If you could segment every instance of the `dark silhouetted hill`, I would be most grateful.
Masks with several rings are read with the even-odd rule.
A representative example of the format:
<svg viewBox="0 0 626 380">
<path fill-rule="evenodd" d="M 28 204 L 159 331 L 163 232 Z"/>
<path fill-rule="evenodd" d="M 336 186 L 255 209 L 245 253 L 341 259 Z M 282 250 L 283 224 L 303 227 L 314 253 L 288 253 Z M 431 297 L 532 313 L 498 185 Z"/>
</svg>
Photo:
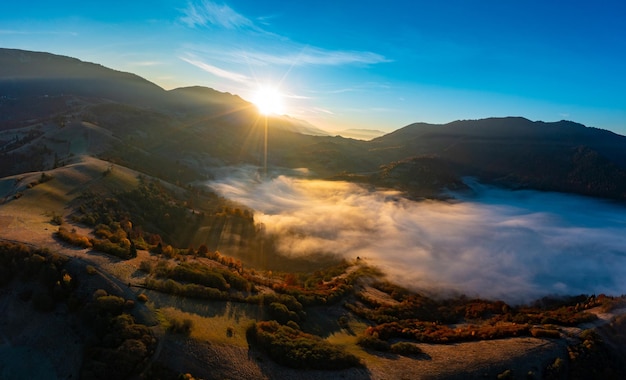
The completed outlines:
<svg viewBox="0 0 626 380">
<path fill-rule="evenodd" d="M 50 166 L 70 162 L 73 154 L 89 154 L 169 180 L 185 183 L 210 177 L 213 168 L 228 165 L 248 164 L 262 166 L 264 158 L 264 134 L 267 120 L 269 165 L 278 168 L 308 168 L 314 176 L 346 179 L 405 190 L 415 196 L 432 196 L 444 189 L 459 188 L 462 176 L 473 176 L 482 181 L 509 187 L 568 192 L 617 199 L 626 199 L 626 137 L 569 121 L 544 122 L 515 117 L 457 121 L 442 125 L 415 123 L 370 141 L 331 136 L 307 122 L 286 116 L 261 117 L 252 104 L 235 95 L 197 86 L 167 91 L 137 75 L 111 70 L 103 66 L 53 54 L 0 48 L 0 133 L 0 171 L 2 175 L 18 174 L 22 170 L 46 170 Z M 95 144 L 81 128 L 87 128 L 107 136 L 107 144 Z M 27 160 L 29 165 L 16 165 Z"/>
<path fill-rule="evenodd" d="M 562 121 L 550 123 L 532 121 L 517 117 L 458 121 L 443 125 L 416 123 L 374 140 L 370 143 L 370 151 L 379 152 L 389 160 L 401 160 L 412 155 L 433 155 L 455 167 L 459 175 L 476 176 L 482 180 L 511 187 L 570 192 L 588 195 L 622 199 L 626 198 L 626 137 L 604 130 L 589 127 L 569 121 Z"/>
</svg>

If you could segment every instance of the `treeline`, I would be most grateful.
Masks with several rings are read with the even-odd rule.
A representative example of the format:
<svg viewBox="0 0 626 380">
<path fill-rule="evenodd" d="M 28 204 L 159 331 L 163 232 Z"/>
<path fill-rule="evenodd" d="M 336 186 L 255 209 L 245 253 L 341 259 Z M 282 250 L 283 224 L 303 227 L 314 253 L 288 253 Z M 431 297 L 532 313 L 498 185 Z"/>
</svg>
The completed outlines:
<svg viewBox="0 0 626 380">
<path fill-rule="evenodd" d="M 70 312 L 77 313 L 93 335 L 86 346 L 81 369 L 81 379 L 126 379 L 136 375 L 148 362 L 156 347 L 156 340 L 150 330 L 144 325 L 136 323 L 128 311 L 134 307 L 134 302 L 108 293 L 103 290 L 97 290 L 90 299 L 86 299 L 77 292 L 78 284 L 75 274 L 69 273 L 65 267 L 69 259 L 44 249 L 35 248 L 24 244 L 0 241 L 0 286 L 5 286 L 15 278 L 33 285 L 17 294 L 22 301 L 30 301 L 34 309 L 40 312 L 48 312 L 54 310 L 57 304 L 61 302 L 66 304 Z"/>
<path fill-rule="evenodd" d="M 59 227 L 55 235 L 60 239 L 70 244 L 83 248 L 92 248 L 95 250 L 115 256 L 122 259 L 129 259 L 137 256 L 137 249 L 134 241 L 127 238 L 127 233 L 121 228 L 119 223 L 114 223 L 115 233 L 111 232 L 111 227 L 104 225 L 99 225 L 95 235 L 103 237 L 102 239 L 94 238 L 89 238 L 86 236 L 78 234 L 75 229 L 69 230 L 63 226 Z"/>
<path fill-rule="evenodd" d="M 322 270 L 317 270 L 310 273 L 291 273 L 275 274 L 269 278 L 257 277 L 253 277 L 255 283 L 272 288 L 275 292 L 292 296 L 305 306 L 312 306 L 329 305 L 337 303 L 353 292 L 356 281 L 363 276 L 373 275 L 377 277 L 380 273 L 373 269 L 364 265 L 358 265 L 357 269 L 348 274 L 345 272 L 352 264 L 345 260 L 343 260 L 336 264 L 328 266 Z M 275 278 L 279 278 L 278 282 Z"/>
<path fill-rule="evenodd" d="M 71 275 L 65 268 L 68 258 L 55 254 L 46 249 L 33 248 L 24 244 L 0 241 L 0 286 L 6 285 L 16 278 L 24 281 L 37 283 L 40 285 L 20 293 L 19 297 L 24 301 L 31 301 L 34 308 L 39 311 L 52 311 L 58 302 L 65 302 L 72 311 L 78 307 L 79 303 L 74 294 L 77 284 L 75 276 Z"/>
<path fill-rule="evenodd" d="M 357 293 L 354 302 L 346 302 L 345 307 L 355 314 L 372 322 L 371 326 L 364 332 L 363 343 L 370 348 L 389 346 L 388 342 L 400 339 L 426 343 L 443 343 L 495 339 L 519 336 L 529 336 L 555 338 L 560 336 L 559 329 L 553 326 L 574 326 L 596 320 L 596 315 L 584 311 L 589 308 L 605 304 L 609 305 L 613 304 L 610 297 L 602 296 L 580 296 L 555 299 L 544 298 L 531 305 L 512 307 L 501 301 L 491 301 L 461 297 L 453 299 L 437 300 L 412 292 L 388 282 L 376 282 L 373 286 L 391 297 L 395 302 L 386 302 L 375 299 L 362 292 Z M 461 324 L 461 327 L 449 327 L 454 324 Z"/>
<path fill-rule="evenodd" d="M 231 289 L 248 292 L 252 289 L 252 284 L 239 274 L 226 269 L 204 265 L 200 263 L 188 262 L 184 262 L 177 265 L 171 266 L 161 260 L 154 270 L 154 276 L 161 278 L 169 278 L 175 280 L 193 283 L 225 291 Z"/>
<path fill-rule="evenodd" d="M 292 368 L 305 369 L 338 370 L 354 367 L 362 367 L 363 365 L 358 358 L 339 347 L 331 344 L 316 336 L 302 332 L 296 326 L 282 325 L 275 321 L 253 323 L 247 330 L 247 336 L 249 343 L 254 345 L 265 351 L 272 359 L 278 363 Z"/>
<path fill-rule="evenodd" d="M 240 231 L 254 232 L 253 215 L 250 211 L 226 206 L 225 201 L 213 194 L 202 190 L 191 188 L 180 189 L 178 193 L 166 188 L 160 181 L 139 177 L 139 185 L 131 190 L 117 193 L 105 198 L 90 192 L 83 193 L 79 199 L 80 205 L 74 218 L 75 221 L 91 226 L 104 225 L 113 227 L 115 223 L 132 220 L 135 226 L 127 237 L 132 240 L 144 240 L 149 244 L 154 246 L 161 243 L 164 248 L 168 244 L 178 248 L 187 247 L 192 243 L 194 232 L 202 226 L 210 226 L 220 230 L 209 235 L 221 236 L 221 229 L 228 223 L 238 226 Z"/>
<path fill-rule="evenodd" d="M 237 273 L 221 268 L 209 267 L 201 263 L 183 263 L 176 265 L 171 265 L 165 261 L 161 261 L 154 267 L 141 263 L 141 268 L 155 274 L 156 278 L 148 277 L 144 282 L 144 286 L 149 289 L 185 297 L 215 300 L 225 300 L 253 304 L 265 307 L 268 316 L 283 323 L 290 321 L 299 321 L 305 317 L 304 306 L 293 295 L 272 293 L 258 294 L 253 283 Z"/>
<path fill-rule="evenodd" d="M 134 303 L 117 296 L 108 294 L 103 290 L 97 290 L 93 295 L 92 301 L 86 304 L 82 312 L 83 320 L 91 329 L 95 336 L 87 346 L 81 370 L 81 379 L 125 379 L 138 374 L 142 368 L 146 367 L 149 359 L 153 354 L 156 347 L 156 339 L 147 326 L 136 323 L 134 319 L 127 311 L 133 307 Z"/>
</svg>

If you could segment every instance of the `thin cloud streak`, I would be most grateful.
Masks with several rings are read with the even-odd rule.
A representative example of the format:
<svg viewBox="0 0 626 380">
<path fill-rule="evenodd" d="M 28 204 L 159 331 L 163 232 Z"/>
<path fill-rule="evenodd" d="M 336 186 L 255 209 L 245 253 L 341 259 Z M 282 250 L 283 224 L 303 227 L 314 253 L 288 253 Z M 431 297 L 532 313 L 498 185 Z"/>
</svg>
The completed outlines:
<svg viewBox="0 0 626 380">
<path fill-rule="evenodd" d="M 365 51 L 332 51 L 319 48 L 305 47 L 301 53 L 274 54 L 246 51 L 246 57 L 252 62 L 256 62 L 263 65 L 293 65 L 297 66 L 302 65 L 339 66 L 339 65 L 360 64 L 366 65 L 390 62 L 392 61 L 379 54 Z"/>
<path fill-rule="evenodd" d="M 595 200 L 565 195 L 527 191 L 514 192 L 473 185 L 478 195 L 472 198 L 468 197 L 457 203 L 408 201 L 393 191 L 371 191 L 350 183 L 307 180 L 281 176 L 262 182 L 254 181 L 244 169 L 209 185 L 221 194 L 255 209 L 255 221 L 263 224 L 267 232 L 279 236 L 278 247 L 285 255 L 305 255 L 317 252 L 329 252 L 349 258 L 360 256 L 390 275 L 391 279 L 414 289 L 501 299 L 514 303 L 527 302 L 546 295 L 597 293 L 621 294 L 626 292 L 626 214 L 623 207 Z"/>
<path fill-rule="evenodd" d="M 179 57 L 180 59 L 193 65 L 207 72 L 216 76 L 240 83 L 244 83 L 249 84 L 251 80 L 250 78 L 242 74 L 237 73 L 225 70 L 217 67 L 198 60 L 183 57 Z"/>
<path fill-rule="evenodd" d="M 144 67 L 148 67 L 162 65 L 163 63 L 164 62 L 156 61 L 138 61 L 134 62 L 130 62 L 129 64 L 135 66 Z"/>
<path fill-rule="evenodd" d="M 260 67 L 267 66 L 303 66 L 307 65 L 324 66 L 359 65 L 369 65 L 390 62 L 392 61 L 379 54 L 365 51 L 339 51 L 327 50 L 319 48 L 303 47 L 297 44 L 291 43 L 288 49 L 282 48 L 283 52 L 262 52 L 252 49 L 240 47 L 224 46 L 210 48 L 199 46 L 188 48 L 210 56 L 214 59 L 229 63 L 238 64 L 245 62 L 250 66 Z M 275 46 L 266 50 L 275 50 Z M 302 51 L 299 53 L 292 53 L 299 50 Z"/>
<path fill-rule="evenodd" d="M 182 10 L 183 14 L 180 20 L 189 27 L 194 28 L 198 26 L 212 26 L 226 30 L 236 30 L 240 32 L 247 30 L 256 33 L 258 37 L 265 36 L 272 41 L 266 45 L 268 51 L 275 49 L 277 39 L 283 45 L 290 45 L 281 53 L 270 53 L 253 49 L 241 48 L 233 49 L 226 46 L 221 46 L 210 53 L 214 57 L 219 57 L 226 62 L 240 63 L 243 59 L 250 65 L 255 66 L 278 65 L 285 66 L 314 65 L 329 66 L 350 65 L 354 64 L 361 65 L 368 65 L 391 62 L 391 60 L 377 53 L 366 51 L 340 50 L 330 50 L 290 41 L 284 37 L 263 29 L 257 25 L 249 18 L 237 12 L 225 4 L 221 5 L 209 0 L 203 0 L 198 3 L 189 2 L 187 8 Z"/>
<path fill-rule="evenodd" d="M 254 23 L 244 16 L 238 13 L 225 4 L 220 5 L 212 1 L 204 0 L 197 4 L 189 2 L 187 6 L 183 11 L 184 16 L 179 19 L 188 26 L 191 27 L 212 25 L 231 30 L 241 29 L 245 28 L 256 29 Z"/>
</svg>

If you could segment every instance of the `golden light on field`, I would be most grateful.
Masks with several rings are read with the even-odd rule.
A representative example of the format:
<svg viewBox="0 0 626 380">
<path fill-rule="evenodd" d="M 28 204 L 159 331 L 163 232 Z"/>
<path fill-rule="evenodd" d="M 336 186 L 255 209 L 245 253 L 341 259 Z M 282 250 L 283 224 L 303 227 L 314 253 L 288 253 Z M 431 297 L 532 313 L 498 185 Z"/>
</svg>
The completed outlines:
<svg viewBox="0 0 626 380">
<path fill-rule="evenodd" d="M 261 114 L 266 115 L 276 114 L 280 115 L 285 113 L 285 107 L 283 99 L 283 94 L 281 94 L 278 88 L 270 85 L 261 85 L 253 95 L 252 102 L 257 108 Z"/>
</svg>

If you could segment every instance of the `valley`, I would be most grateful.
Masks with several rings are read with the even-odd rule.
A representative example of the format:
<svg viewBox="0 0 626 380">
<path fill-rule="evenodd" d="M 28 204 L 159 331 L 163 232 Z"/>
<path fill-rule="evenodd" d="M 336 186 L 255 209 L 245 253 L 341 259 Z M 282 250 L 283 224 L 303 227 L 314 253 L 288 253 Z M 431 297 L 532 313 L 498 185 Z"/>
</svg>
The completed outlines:
<svg viewBox="0 0 626 380">
<path fill-rule="evenodd" d="M 0 377 L 67 379 L 143 378 L 147 379 L 210 378 L 257 379 L 520 378 L 620 378 L 624 373 L 625 284 L 623 279 L 626 181 L 626 137 L 567 121 L 547 123 L 512 117 L 459 121 L 443 125 L 416 123 L 367 141 L 328 135 L 306 122 L 284 116 L 268 116 L 269 138 L 265 147 L 263 122 L 251 104 L 235 95 L 197 86 L 167 91 L 135 75 L 52 54 L 0 49 L 0 303 Z"/>
</svg>

